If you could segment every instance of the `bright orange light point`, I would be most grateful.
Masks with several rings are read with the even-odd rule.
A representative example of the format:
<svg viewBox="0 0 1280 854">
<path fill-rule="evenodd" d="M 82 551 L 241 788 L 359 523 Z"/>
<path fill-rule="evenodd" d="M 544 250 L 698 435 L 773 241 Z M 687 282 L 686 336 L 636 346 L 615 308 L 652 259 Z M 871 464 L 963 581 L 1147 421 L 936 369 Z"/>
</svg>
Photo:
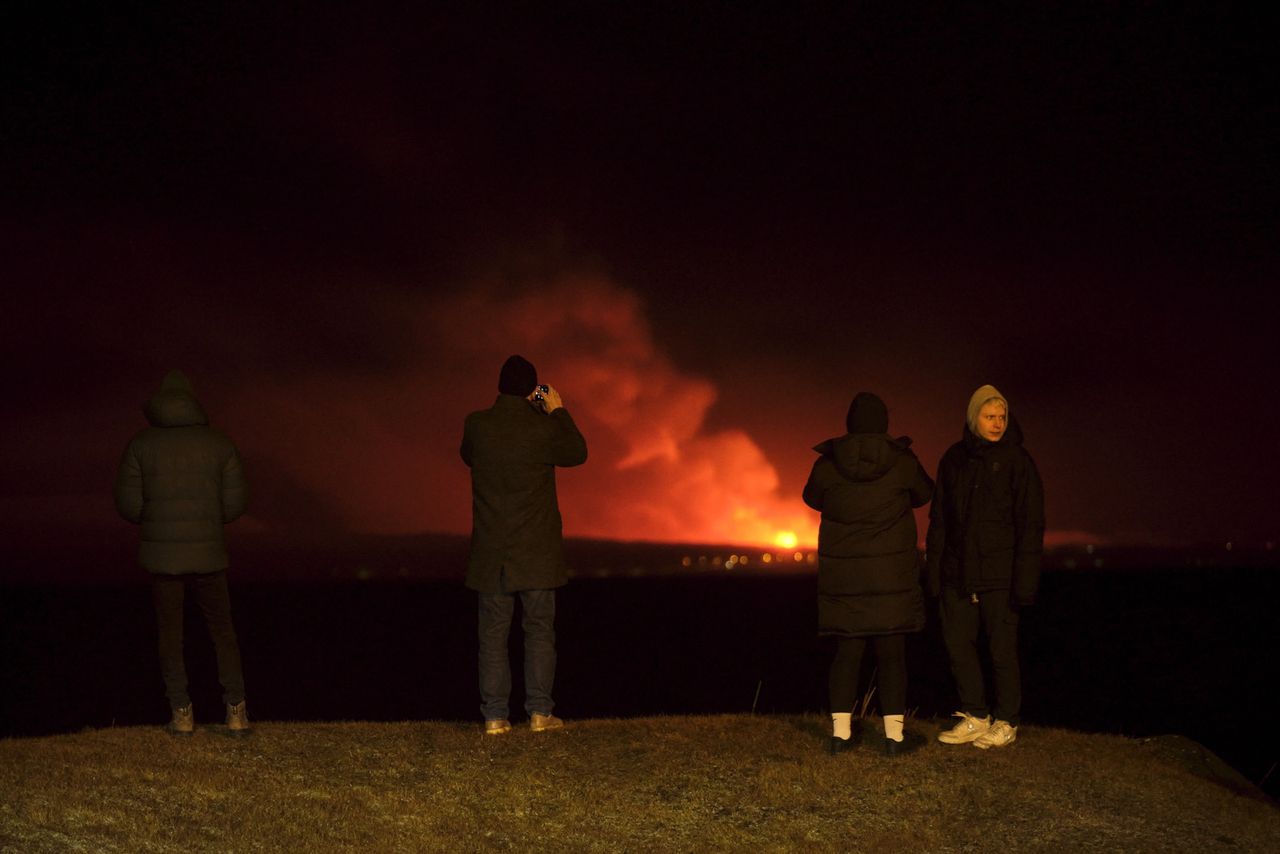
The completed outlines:
<svg viewBox="0 0 1280 854">
<path fill-rule="evenodd" d="M 784 549 L 791 549 L 795 548 L 798 542 L 798 538 L 794 531 L 780 531 L 775 535 L 774 544 Z"/>
</svg>

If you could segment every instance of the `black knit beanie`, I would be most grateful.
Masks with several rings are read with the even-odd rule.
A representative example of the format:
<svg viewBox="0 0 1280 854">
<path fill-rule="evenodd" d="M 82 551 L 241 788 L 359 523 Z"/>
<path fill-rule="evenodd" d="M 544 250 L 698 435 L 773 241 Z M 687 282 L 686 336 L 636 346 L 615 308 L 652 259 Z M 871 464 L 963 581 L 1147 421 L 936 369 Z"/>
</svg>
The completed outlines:
<svg viewBox="0 0 1280 854">
<path fill-rule="evenodd" d="M 535 367 L 520 355 L 511 355 L 501 368 L 498 386 L 500 393 L 525 397 L 531 393 L 537 384 L 537 375 Z"/>
<path fill-rule="evenodd" d="M 848 433 L 888 433 L 888 416 L 887 409 L 884 403 L 877 395 L 866 392 L 860 392 L 854 398 L 849 409 L 846 421 Z"/>
</svg>

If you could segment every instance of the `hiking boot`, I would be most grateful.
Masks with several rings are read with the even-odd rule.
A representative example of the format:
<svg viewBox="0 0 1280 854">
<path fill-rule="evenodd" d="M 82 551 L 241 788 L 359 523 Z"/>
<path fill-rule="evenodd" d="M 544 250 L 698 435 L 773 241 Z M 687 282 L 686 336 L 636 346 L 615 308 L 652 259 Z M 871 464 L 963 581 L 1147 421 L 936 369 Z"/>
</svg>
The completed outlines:
<svg viewBox="0 0 1280 854">
<path fill-rule="evenodd" d="M 509 721 L 504 719 L 485 720 L 484 733 L 487 735 L 502 735 L 511 732 L 512 727 Z"/>
<path fill-rule="evenodd" d="M 887 737 L 883 738 L 883 748 L 886 755 L 892 757 L 904 755 L 915 751 L 924 746 L 926 739 L 922 734 L 904 731 L 902 742 L 895 741 Z"/>
<path fill-rule="evenodd" d="M 956 712 L 952 716 L 962 718 L 952 729 L 939 733 L 938 740 L 943 743 L 952 744 L 961 744 L 973 742 L 985 733 L 991 728 L 991 717 L 977 718 L 962 712 Z"/>
<path fill-rule="evenodd" d="M 978 738 L 974 740 L 973 745 L 978 748 L 984 749 L 1004 747 L 1016 741 L 1017 728 L 1005 721 L 997 720 L 990 729 Z"/>
<path fill-rule="evenodd" d="M 228 734 L 235 737 L 242 737 L 248 735 L 251 730 L 247 717 L 246 704 L 244 700 L 237 704 L 227 704 L 226 723 Z"/>
<path fill-rule="evenodd" d="M 532 732 L 540 732 L 557 729 L 564 728 L 564 721 L 556 716 L 549 714 L 544 715 L 536 712 L 531 715 L 530 728 Z"/>
<path fill-rule="evenodd" d="M 172 718 L 167 728 L 168 733 L 175 736 L 192 736 L 194 732 L 194 718 L 192 705 L 188 703 L 185 707 L 172 709 Z"/>
</svg>

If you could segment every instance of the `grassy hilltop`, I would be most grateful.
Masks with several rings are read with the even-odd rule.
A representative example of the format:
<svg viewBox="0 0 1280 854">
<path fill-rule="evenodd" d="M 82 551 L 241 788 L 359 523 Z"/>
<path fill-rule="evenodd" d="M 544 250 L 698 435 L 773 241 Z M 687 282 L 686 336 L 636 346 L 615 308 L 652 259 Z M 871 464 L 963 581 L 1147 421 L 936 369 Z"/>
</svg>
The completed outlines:
<svg viewBox="0 0 1280 854">
<path fill-rule="evenodd" d="M 986 751 L 931 743 L 915 754 L 890 761 L 868 746 L 835 758 L 823 754 L 827 723 L 820 716 L 734 716 L 571 721 L 566 730 L 535 735 L 520 727 L 506 737 L 483 737 L 476 725 L 450 722 L 368 723 L 259 723 L 249 739 L 231 740 L 216 726 L 202 727 L 192 739 L 175 740 L 156 728 L 110 728 L 54 737 L 0 740 L 0 850 L 7 852 L 102 851 L 814 851 L 1280 851 L 1280 810 L 1195 743 L 1175 737 L 1139 740 L 1027 726 L 1011 749 Z M 937 722 L 910 722 L 932 738 Z"/>
</svg>

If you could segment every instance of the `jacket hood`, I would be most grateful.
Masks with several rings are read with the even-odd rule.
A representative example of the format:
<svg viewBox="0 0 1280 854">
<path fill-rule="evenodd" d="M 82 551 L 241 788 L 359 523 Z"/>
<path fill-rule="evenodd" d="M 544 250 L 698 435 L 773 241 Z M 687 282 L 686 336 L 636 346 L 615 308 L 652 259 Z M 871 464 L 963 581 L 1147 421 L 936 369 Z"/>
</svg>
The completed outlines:
<svg viewBox="0 0 1280 854">
<path fill-rule="evenodd" d="M 911 444 L 910 438 L 891 439 L 887 434 L 857 433 L 829 439 L 815 446 L 813 450 L 832 459 L 838 472 L 848 480 L 856 482 L 867 482 L 879 479 L 892 469 L 900 452 Z"/>
<path fill-rule="evenodd" d="M 969 450 L 978 450 L 984 447 L 996 445 L 1014 445 L 1021 446 L 1024 440 L 1023 433 L 1015 416 L 1009 415 L 1006 429 L 999 442 L 995 443 L 988 442 L 975 434 L 966 422 L 962 436 L 962 441 Z"/>
<path fill-rule="evenodd" d="M 178 427 L 208 424 L 208 418 L 195 396 L 190 382 L 184 374 L 175 370 L 166 374 L 159 391 L 144 404 L 143 412 L 149 423 L 157 427 Z"/>
</svg>

